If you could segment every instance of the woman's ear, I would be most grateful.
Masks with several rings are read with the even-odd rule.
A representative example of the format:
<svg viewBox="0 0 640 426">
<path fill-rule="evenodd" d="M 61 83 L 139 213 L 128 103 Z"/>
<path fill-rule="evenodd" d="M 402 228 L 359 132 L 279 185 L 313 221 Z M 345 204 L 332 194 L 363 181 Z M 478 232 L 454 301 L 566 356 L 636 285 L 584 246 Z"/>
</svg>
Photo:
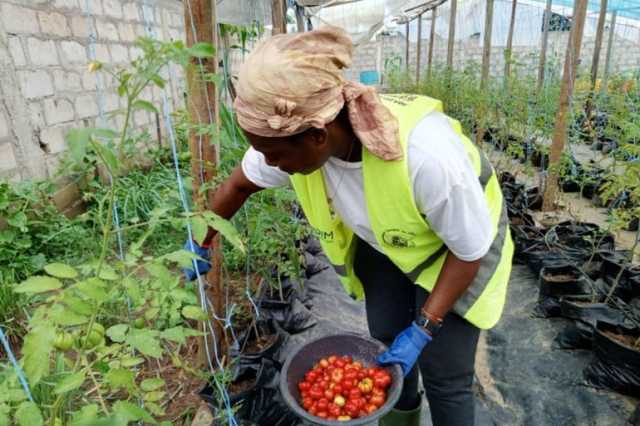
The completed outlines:
<svg viewBox="0 0 640 426">
<path fill-rule="evenodd" d="M 324 128 L 313 128 L 309 130 L 310 134 L 309 136 L 313 144 L 317 147 L 322 147 L 328 143 L 328 131 Z"/>
</svg>

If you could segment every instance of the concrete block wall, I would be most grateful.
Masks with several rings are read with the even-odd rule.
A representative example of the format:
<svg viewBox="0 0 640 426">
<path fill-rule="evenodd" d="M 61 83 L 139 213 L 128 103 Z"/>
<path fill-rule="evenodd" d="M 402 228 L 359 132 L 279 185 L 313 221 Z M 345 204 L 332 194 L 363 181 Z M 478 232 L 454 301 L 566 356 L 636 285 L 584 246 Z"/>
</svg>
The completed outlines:
<svg viewBox="0 0 640 426">
<path fill-rule="evenodd" d="M 97 121 L 100 100 L 107 114 L 125 106 L 117 94 L 115 81 L 103 74 L 103 97 L 97 96 L 97 74 L 88 72 L 87 65 L 90 61 L 89 41 L 92 28 L 95 35 L 95 58 L 111 66 L 123 65 L 136 58 L 140 53 L 133 43 L 137 37 L 146 35 L 142 0 L 48 0 L 0 0 L 0 178 L 17 180 L 49 177 L 54 174 L 62 154 L 66 149 L 65 135 L 70 128 L 101 125 Z M 179 0 L 147 0 L 151 29 L 161 41 L 184 39 L 183 3 Z M 169 80 L 167 87 L 173 108 L 181 105 L 184 80 L 178 69 L 166 75 Z M 149 128 L 151 134 L 155 136 L 156 118 L 146 111 L 137 111 L 133 119 L 138 129 Z M 159 89 L 151 89 L 144 93 L 144 98 L 160 105 L 161 93 Z M 108 125 L 117 129 L 124 119 L 120 117 L 109 119 Z"/>
</svg>

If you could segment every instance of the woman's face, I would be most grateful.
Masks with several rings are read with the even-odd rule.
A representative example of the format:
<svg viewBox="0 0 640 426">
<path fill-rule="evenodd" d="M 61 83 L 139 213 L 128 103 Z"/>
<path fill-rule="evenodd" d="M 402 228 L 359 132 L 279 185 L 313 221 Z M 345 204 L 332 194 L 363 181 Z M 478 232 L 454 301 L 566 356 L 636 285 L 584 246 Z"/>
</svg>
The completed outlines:
<svg viewBox="0 0 640 426">
<path fill-rule="evenodd" d="M 305 174 L 309 174 L 322 167 L 331 155 L 331 149 L 327 139 L 327 132 L 323 129 L 310 129 L 300 134 L 288 137 L 264 137 L 244 132 L 252 147 L 263 154 L 268 165 L 275 167 L 291 175 L 296 173 Z"/>
</svg>

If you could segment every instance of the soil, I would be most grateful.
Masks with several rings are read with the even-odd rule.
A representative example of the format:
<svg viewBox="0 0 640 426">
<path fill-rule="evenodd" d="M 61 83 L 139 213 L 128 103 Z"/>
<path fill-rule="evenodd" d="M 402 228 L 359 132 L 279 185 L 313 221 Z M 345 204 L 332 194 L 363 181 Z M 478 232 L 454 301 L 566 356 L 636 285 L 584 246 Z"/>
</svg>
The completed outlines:
<svg viewBox="0 0 640 426">
<path fill-rule="evenodd" d="M 565 283 L 574 281 L 579 278 L 575 276 L 570 274 L 563 274 L 559 275 L 544 275 L 544 279 L 549 282 L 560 283 Z"/>
<path fill-rule="evenodd" d="M 256 378 L 248 378 L 248 379 L 231 383 L 228 387 L 228 392 L 232 395 L 236 395 L 247 390 L 253 386 L 256 382 Z"/>
<path fill-rule="evenodd" d="M 262 335 L 256 340 L 250 340 L 247 344 L 243 352 L 249 354 L 257 353 L 262 351 L 266 348 L 273 344 L 277 339 L 276 333 L 271 335 Z"/>
<path fill-rule="evenodd" d="M 627 347 L 640 352 L 640 344 L 638 341 L 640 336 L 621 335 L 610 331 L 603 331 L 603 334 L 615 341 L 618 342 Z"/>
</svg>

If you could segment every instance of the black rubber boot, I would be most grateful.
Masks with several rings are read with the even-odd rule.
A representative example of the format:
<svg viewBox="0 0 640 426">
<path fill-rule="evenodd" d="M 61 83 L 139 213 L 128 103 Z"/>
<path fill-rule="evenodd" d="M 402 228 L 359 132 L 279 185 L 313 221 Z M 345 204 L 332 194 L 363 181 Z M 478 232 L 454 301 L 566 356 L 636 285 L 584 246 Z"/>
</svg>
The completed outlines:
<svg viewBox="0 0 640 426">
<path fill-rule="evenodd" d="M 393 409 L 386 415 L 379 419 L 379 426 L 420 426 L 421 411 L 422 405 L 421 403 L 417 408 L 410 410 L 403 410 Z"/>
</svg>

